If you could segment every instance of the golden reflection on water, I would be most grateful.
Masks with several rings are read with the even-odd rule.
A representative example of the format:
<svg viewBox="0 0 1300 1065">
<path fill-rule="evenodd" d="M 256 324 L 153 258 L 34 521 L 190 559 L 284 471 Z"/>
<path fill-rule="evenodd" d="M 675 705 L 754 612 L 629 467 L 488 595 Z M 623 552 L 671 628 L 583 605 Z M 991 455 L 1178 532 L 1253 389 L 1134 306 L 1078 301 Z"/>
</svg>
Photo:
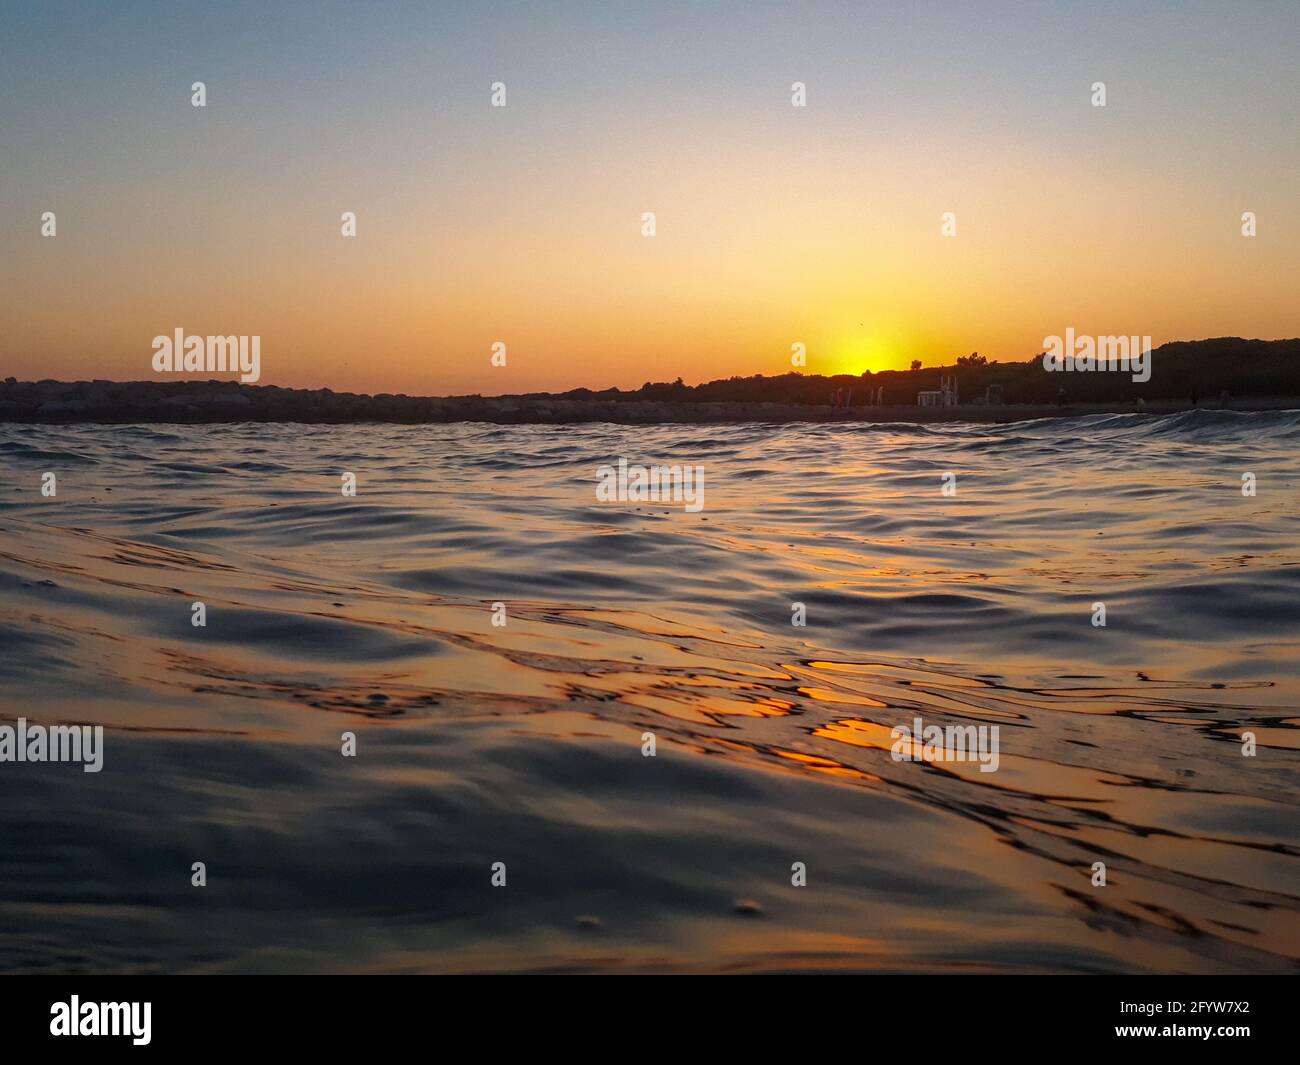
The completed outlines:
<svg viewBox="0 0 1300 1065">
<path fill-rule="evenodd" d="M 968 564 L 966 530 L 917 528 L 899 562 L 861 563 L 863 552 L 893 550 L 909 537 L 860 531 L 915 474 L 859 497 L 860 514 L 819 509 L 802 541 L 767 510 L 728 512 L 744 495 L 729 486 L 708 528 L 645 534 L 594 567 L 611 581 L 643 566 L 659 535 L 680 536 L 675 552 L 725 546 L 696 596 L 509 593 L 512 579 L 547 579 L 547 566 L 511 577 L 531 557 L 522 531 L 487 594 L 428 591 L 423 582 L 455 578 L 474 552 L 419 545 L 429 500 L 405 487 L 371 517 L 420 515 L 406 542 L 331 540 L 325 531 L 349 511 L 330 501 L 295 513 L 292 536 L 264 534 L 252 514 L 225 522 L 242 535 L 221 536 L 222 513 L 132 525 L 121 509 L 151 490 L 103 475 L 118 491 L 111 506 L 65 518 L 26 499 L 2 513 L 0 626 L 33 645 L 7 658 L 0 717 L 96 723 L 159 761 L 133 767 L 121 792 L 84 793 L 129 834 L 132 804 L 157 786 L 171 796 L 158 824 L 220 825 L 233 862 L 248 865 L 248 894 L 314 863 L 341 863 L 317 883 L 349 876 L 311 811 L 356 845 L 361 870 L 423 859 L 433 898 L 466 875 L 455 855 L 512 839 L 521 884 L 553 876 L 556 892 L 511 918 L 468 909 L 422 917 L 418 889 L 401 905 L 383 900 L 404 878 L 355 889 L 374 906 L 321 917 L 321 936 L 359 939 L 353 968 L 775 969 L 780 968 L 1293 970 L 1300 959 L 1296 772 L 1300 727 L 1293 637 L 1195 631 L 1196 640 L 1124 637 L 1101 652 L 1078 620 L 1090 601 L 1053 599 L 1063 585 L 1153 573 L 1187 555 L 1177 535 L 1143 547 L 1155 519 L 1114 517 L 1087 564 L 1050 565 L 1044 533 L 1027 524 L 1036 508 L 1078 503 L 973 499 L 954 521 L 982 514 L 999 540 L 984 573 Z M 892 729 L 921 717 L 927 724 L 999 726 L 1002 745 L 997 773 L 964 760 L 896 761 Z M 774 560 L 809 579 L 810 618 L 835 617 L 833 625 L 790 626 L 791 588 L 765 568 Z M 1279 545 L 1257 595 L 1283 595 L 1295 543 Z M 532 531 L 538 551 L 583 531 L 570 514 Z M 223 751 L 247 769 L 177 769 L 182 750 L 199 760 Z M 103 905 L 72 891 L 54 910 L 89 922 Z M 1124 605 L 1140 585 L 1113 599 L 1116 630 L 1160 611 Z M 367 756 L 338 770 L 338 736 L 356 730 Z M 390 942 L 385 906 L 396 906 L 419 945 Z M 790 861 L 806 851 L 814 890 L 789 886 Z M 1146 487 L 1185 491 L 1179 468 L 1150 473 Z M 1278 758 L 1241 759 L 1245 732 Z M 0 916 L 34 916 L 33 901 L 15 897 Z M 192 630 L 187 608 L 205 601 L 210 626 Z M 509 625 L 491 625 L 493 596 L 508 603 Z M 290 864 L 274 872 L 257 864 L 267 847 Z M 58 854 L 24 859 L 66 877 Z M 1110 870 L 1104 892 L 1089 883 L 1095 860 Z M 608 864 L 626 879 L 590 889 Z M 645 733 L 658 737 L 656 759 L 639 755 Z M 440 812 L 434 829 L 417 820 L 425 808 Z M 769 504 L 793 496 L 768 485 Z M 825 581 L 827 564 L 853 571 Z M 407 571 L 399 560 L 433 550 Z M 456 499 L 472 515 L 487 502 Z M 109 878 L 95 892 L 127 891 Z"/>
</svg>

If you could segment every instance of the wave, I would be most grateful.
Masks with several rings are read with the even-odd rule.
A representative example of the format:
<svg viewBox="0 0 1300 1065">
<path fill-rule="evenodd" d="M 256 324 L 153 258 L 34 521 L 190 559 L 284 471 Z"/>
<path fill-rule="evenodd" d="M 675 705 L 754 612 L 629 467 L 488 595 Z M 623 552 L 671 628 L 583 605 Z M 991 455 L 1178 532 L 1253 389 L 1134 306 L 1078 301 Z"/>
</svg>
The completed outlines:
<svg viewBox="0 0 1300 1065">
<path fill-rule="evenodd" d="M 1175 416 L 1109 415 L 994 426 L 530 427 L 199 427 L 181 436 L 99 428 L 1 429 L 0 566 L 0 717 L 102 723 L 109 734 L 104 774 L 0 773 L 0 885 L 9 907 L 0 968 L 41 969 L 50 944 L 87 967 L 122 969 L 640 968 L 672 947 L 679 967 L 777 968 L 793 963 L 914 971 L 1297 971 L 1300 849 L 1292 775 L 1300 765 L 1300 514 L 1294 446 L 1300 412 L 1191 412 Z M 595 501 L 595 469 L 621 455 L 632 461 L 700 461 L 707 469 L 705 510 Z M 916 720 L 1000 728 L 1001 767 L 895 760 L 892 731 Z M 219 946 L 184 916 L 191 902 L 171 884 L 196 855 L 216 855 L 232 892 Z M 501 859 L 528 889 L 506 908 L 484 897 L 483 872 Z M 1267 474 L 1255 498 L 1239 492 L 1242 457 Z M 35 461 L 54 464 L 60 494 L 41 497 Z M 818 891 L 790 887 L 792 861 L 806 862 Z M 95 918 L 108 899 L 123 905 L 112 934 Z M 340 495 L 339 470 L 358 473 L 358 496 Z M 1111 870 L 1104 894 L 1090 886 L 1094 861 Z M 29 916 L 52 905 L 62 914 L 58 930 Z M 341 758 L 342 733 L 355 734 L 363 754 Z"/>
</svg>

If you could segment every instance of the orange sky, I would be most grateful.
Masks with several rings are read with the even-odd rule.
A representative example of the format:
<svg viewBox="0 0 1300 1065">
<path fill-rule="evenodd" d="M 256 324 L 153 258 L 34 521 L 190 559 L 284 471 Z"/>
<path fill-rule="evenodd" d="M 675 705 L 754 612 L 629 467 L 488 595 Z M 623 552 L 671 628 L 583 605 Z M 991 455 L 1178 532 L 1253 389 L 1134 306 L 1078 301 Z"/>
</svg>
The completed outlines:
<svg viewBox="0 0 1300 1065">
<path fill-rule="evenodd" d="M 1204 24 L 1154 38 L 1144 24 L 985 20 L 935 28 L 895 15 L 874 28 L 845 11 L 801 31 L 774 12 L 743 31 L 698 12 L 638 24 L 634 16 L 460 26 L 457 58 L 433 69 L 422 50 L 448 27 L 282 25 L 267 38 L 250 10 L 221 26 L 244 50 L 171 40 L 169 25 L 105 28 L 109 41 L 50 44 L 42 58 L 17 61 L 0 216 L 4 373 L 26 378 L 150 378 L 151 338 L 173 332 L 261 335 L 262 383 L 408 393 L 507 392 L 786 372 L 792 343 L 807 344 L 809 373 L 857 372 L 948 361 L 975 349 L 992 359 L 1028 359 L 1051 333 L 1150 335 L 1154 342 L 1225 335 L 1273 338 L 1300 335 L 1300 228 L 1295 219 L 1297 79 L 1269 81 L 1266 71 L 1289 69 L 1261 10 L 1228 59 L 1215 52 Z M 1061 62 L 1012 48 L 990 69 L 989 49 L 1009 35 L 1039 48 L 1075 42 Z M 191 108 L 188 87 L 199 71 L 209 79 L 209 107 Z M 150 75 L 136 62 L 170 43 L 176 54 Z M 1211 108 L 1191 90 L 1193 68 L 1214 79 Z M 809 107 L 792 108 L 788 88 L 796 76 L 808 83 Z M 506 79 L 508 107 L 490 108 L 489 84 Z M 1090 105 L 1090 84 L 1108 79 L 1108 107 Z M 584 60 L 573 52 L 584 33 L 604 44 Z M 57 212 L 58 236 L 40 236 L 41 211 Z M 343 210 L 358 213 L 358 236 L 339 235 Z M 1257 212 L 1259 236 L 1240 235 L 1243 210 Z M 507 343 L 508 366 L 488 364 L 496 340 Z M 940 236 L 942 212 L 956 213 L 957 237 Z M 642 211 L 656 212 L 657 235 L 641 236 Z"/>
</svg>

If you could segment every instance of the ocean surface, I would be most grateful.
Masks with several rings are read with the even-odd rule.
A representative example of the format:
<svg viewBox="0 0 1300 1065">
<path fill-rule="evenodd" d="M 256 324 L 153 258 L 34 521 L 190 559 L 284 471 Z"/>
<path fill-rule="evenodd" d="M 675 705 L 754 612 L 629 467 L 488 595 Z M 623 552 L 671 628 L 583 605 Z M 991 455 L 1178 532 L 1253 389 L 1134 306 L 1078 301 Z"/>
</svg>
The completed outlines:
<svg viewBox="0 0 1300 1065">
<path fill-rule="evenodd" d="M 1111 415 L 1006 425 L 414 426 L 0 427 L 0 722 L 103 725 L 103 771 L 68 764 L 0 762 L 0 969 L 34 971 L 627 971 L 1292 972 L 1300 961 L 1300 413 L 1193 412 L 1172 416 Z M 703 465 L 705 507 L 596 499 L 597 467 L 617 461 Z M 999 769 L 984 774 L 972 761 L 895 761 L 891 730 L 914 722 L 999 726 Z M 342 474 L 356 474 L 356 497 L 341 494 Z"/>
</svg>

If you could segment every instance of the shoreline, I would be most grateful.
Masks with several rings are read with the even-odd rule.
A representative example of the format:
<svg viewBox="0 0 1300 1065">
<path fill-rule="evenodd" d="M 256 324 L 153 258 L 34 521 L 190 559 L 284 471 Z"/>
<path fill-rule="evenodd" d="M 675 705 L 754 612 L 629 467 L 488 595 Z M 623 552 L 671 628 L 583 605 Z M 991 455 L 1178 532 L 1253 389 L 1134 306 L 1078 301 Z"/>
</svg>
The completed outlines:
<svg viewBox="0 0 1300 1065">
<path fill-rule="evenodd" d="M 497 396 L 419 397 L 385 394 L 376 395 L 249 385 L 226 381 L 170 382 L 49 381 L 20 382 L 9 379 L 0 385 L 0 424 L 221 424 L 250 422 L 316 424 L 436 424 L 462 422 L 501 424 L 624 424 L 628 425 L 833 422 L 888 423 L 926 423 L 958 422 L 996 424 L 1051 418 L 1124 413 L 1168 414 L 1194 409 L 1250 411 L 1300 409 L 1300 396 L 1230 398 L 1225 408 L 1216 397 L 1194 405 L 1188 400 L 1152 400 L 1139 408 L 1134 402 L 987 405 L 965 404 L 953 407 L 859 406 L 837 409 L 832 406 L 774 402 L 575 399 L 540 396 Z"/>
</svg>

